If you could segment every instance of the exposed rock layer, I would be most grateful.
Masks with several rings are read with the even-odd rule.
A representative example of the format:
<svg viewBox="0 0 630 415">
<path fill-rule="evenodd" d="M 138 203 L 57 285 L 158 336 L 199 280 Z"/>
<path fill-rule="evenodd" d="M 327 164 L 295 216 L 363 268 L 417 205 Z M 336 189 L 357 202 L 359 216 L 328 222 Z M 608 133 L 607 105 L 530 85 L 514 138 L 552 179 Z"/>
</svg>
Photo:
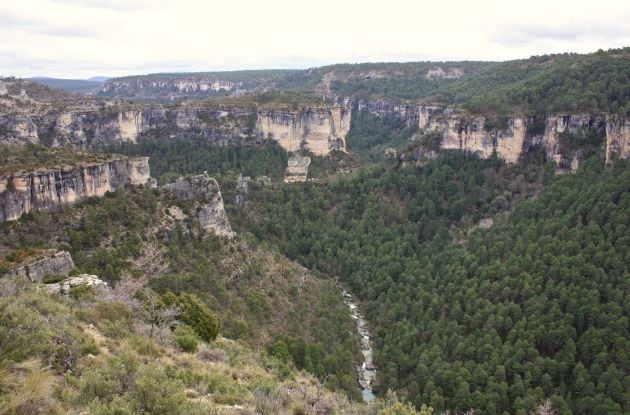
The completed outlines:
<svg viewBox="0 0 630 415">
<path fill-rule="evenodd" d="M 197 218 L 199 221 L 201 228 L 208 232 L 212 232 L 220 236 L 233 237 L 234 234 L 224 208 L 222 196 L 217 181 L 205 173 L 201 175 L 181 177 L 174 183 L 166 185 L 162 189 L 172 192 L 179 200 L 191 200 L 195 199 L 199 202 L 196 208 Z"/>
<path fill-rule="evenodd" d="M 302 182 L 306 181 L 309 167 L 311 162 L 311 158 L 307 156 L 296 156 L 288 159 L 288 165 L 285 174 L 285 182 L 288 183 L 298 182 Z"/>
<path fill-rule="evenodd" d="M 33 258 L 28 259 L 16 267 L 9 271 L 9 275 L 13 275 L 25 277 L 34 282 L 41 282 L 46 275 L 61 275 L 67 277 L 74 265 L 71 255 L 65 251 L 45 251 L 44 253 Z"/>
<path fill-rule="evenodd" d="M 150 179 L 150 172 L 147 156 L 137 158 L 121 158 L 102 163 L 86 163 L 74 166 L 23 173 L 16 173 L 10 176 L 0 177 L 0 222 L 18 219 L 22 214 L 34 211 L 44 210 L 49 211 L 65 206 L 72 205 L 88 197 L 97 196 L 102 196 L 106 193 L 126 184 L 138 185 L 147 183 Z"/>
</svg>

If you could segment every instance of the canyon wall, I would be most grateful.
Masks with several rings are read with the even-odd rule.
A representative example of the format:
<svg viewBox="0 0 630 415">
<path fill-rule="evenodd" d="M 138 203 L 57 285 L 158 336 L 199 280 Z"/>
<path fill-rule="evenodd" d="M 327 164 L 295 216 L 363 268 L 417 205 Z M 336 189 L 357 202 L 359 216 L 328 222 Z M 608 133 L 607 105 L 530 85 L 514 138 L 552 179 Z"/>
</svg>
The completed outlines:
<svg viewBox="0 0 630 415">
<path fill-rule="evenodd" d="M 66 145 L 89 147 L 126 142 L 136 143 L 140 137 L 155 135 L 165 139 L 180 136 L 194 137 L 217 145 L 262 143 L 267 139 L 274 139 L 287 151 L 309 150 L 324 156 L 333 150 L 345 151 L 345 137 L 350 127 L 351 110 L 345 105 L 334 105 L 313 109 L 308 108 L 292 111 L 259 111 L 249 108 L 214 108 L 199 106 L 164 107 L 159 104 L 125 109 L 108 108 L 68 111 L 53 111 L 40 113 L 0 114 L 0 143 L 22 144 L 28 142 L 47 145 L 53 147 Z"/>
<path fill-rule="evenodd" d="M 275 140 L 286 150 L 291 152 L 310 151 L 318 155 L 325 155 L 334 150 L 346 151 L 345 138 L 350 128 L 351 112 L 347 106 L 338 105 L 333 106 L 299 111 L 261 111 L 258 115 L 256 128 L 264 138 L 270 138 Z"/>
<path fill-rule="evenodd" d="M 150 172 L 147 156 L 137 158 L 120 158 L 101 163 L 85 163 L 75 166 L 47 169 L 30 172 L 20 172 L 8 176 L 0 177 L 0 222 L 17 219 L 24 213 L 43 210 L 48 211 L 71 205 L 91 196 L 101 196 L 108 192 L 126 184 L 147 184 L 150 180 Z"/>
<path fill-rule="evenodd" d="M 441 135 L 441 149 L 456 149 L 476 154 L 483 158 L 490 158 L 496 152 L 497 156 L 509 163 L 516 163 L 523 153 L 535 147 L 539 147 L 543 149 L 548 159 L 556 161 L 560 167 L 575 169 L 581 158 L 594 153 L 599 154 L 609 162 L 618 158 L 627 158 L 630 154 L 630 122 L 626 117 L 615 115 L 610 116 L 583 114 L 557 115 L 541 117 L 510 116 L 498 120 L 442 106 L 420 106 L 418 113 L 418 126 L 421 132 L 436 132 Z"/>
</svg>

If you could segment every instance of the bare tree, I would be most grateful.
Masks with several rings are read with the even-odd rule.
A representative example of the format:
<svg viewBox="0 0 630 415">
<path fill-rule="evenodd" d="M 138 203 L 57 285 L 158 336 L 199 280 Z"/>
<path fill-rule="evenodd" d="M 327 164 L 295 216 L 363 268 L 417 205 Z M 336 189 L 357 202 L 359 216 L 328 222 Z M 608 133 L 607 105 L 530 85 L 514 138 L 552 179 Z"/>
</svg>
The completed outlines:
<svg viewBox="0 0 630 415">
<path fill-rule="evenodd" d="M 553 407 L 552 403 L 550 399 L 547 399 L 544 401 L 534 409 L 534 411 L 529 415 L 555 415 L 555 411 Z"/>
</svg>

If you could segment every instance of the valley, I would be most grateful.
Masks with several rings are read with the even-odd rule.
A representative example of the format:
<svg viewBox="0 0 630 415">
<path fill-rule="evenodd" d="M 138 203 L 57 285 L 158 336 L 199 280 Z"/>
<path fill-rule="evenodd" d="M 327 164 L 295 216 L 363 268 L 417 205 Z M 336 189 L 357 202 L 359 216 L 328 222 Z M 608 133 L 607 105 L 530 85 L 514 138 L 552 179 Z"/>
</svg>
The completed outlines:
<svg viewBox="0 0 630 415">
<path fill-rule="evenodd" d="M 19 408 L 38 407 L 42 413 L 393 414 L 549 414 L 625 414 L 628 410 L 630 315 L 628 216 L 630 212 L 630 48 L 583 54 L 555 54 L 502 62 L 427 62 L 332 65 L 308 69 L 156 74 L 113 78 L 94 84 L 0 78 L 0 379 L 0 413 L 25 413 Z"/>
</svg>

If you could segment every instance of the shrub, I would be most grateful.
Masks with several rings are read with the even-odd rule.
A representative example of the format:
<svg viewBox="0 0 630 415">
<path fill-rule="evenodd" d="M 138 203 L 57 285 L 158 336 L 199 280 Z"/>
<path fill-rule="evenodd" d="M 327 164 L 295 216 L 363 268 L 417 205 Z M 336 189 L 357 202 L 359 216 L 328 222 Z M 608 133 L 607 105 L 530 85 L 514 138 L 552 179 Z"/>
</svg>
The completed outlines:
<svg viewBox="0 0 630 415">
<path fill-rule="evenodd" d="M 51 284 L 60 282 L 66 278 L 62 275 L 50 274 L 48 274 L 43 277 L 42 282 L 45 284 Z"/>
<path fill-rule="evenodd" d="M 193 353 L 197 351 L 198 343 L 197 338 L 194 330 L 190 326 L 184 325 L 179 325 L 174 329 L 175 340 L 181 350 L 185 352 Z"/>
<path fill-rule="evenodd" d="M 216 348 L 208 349 L 200 351 L 197 355 L 197 359 L 204 360 L 209 362 L 218 363 L 229 363 L 229 357 L 227 352 L 222 349 Z"/>
<path fill-rule="evenodd" d="M 180 318 L 182 322 L 192 327 L 199 337 L 205 341 L 215 340 L 220 330 L 220 322 L 218 317 L 198 297 L 192 294 L 183 294 L 179 296 L 178 303 L 182 311 Z"/>
<path fill-rule="evenodd" d="M 0 372 L 0 390 L 7 393 L 0 400 L 0 414 L 13 414 L 34 415 L 48 413 L 51 411 L 55 402 L 53 392 L 53 386 L 54 378 L 50 372 L 45 370 L 41 369 L 39 362 L 35 360 L 31 360 L 19 365 L 14 366 L 11 370 L 4 373 Z"/>
</svg>

